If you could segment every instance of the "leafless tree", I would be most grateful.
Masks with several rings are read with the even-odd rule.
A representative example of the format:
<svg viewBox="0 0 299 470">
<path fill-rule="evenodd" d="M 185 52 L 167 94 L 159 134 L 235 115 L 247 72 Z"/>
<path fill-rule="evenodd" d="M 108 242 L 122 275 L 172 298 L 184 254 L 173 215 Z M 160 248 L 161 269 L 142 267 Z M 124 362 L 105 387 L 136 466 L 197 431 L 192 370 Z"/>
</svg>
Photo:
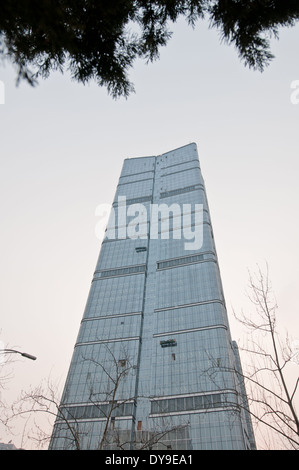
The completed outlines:
<svg viewBox="0 0 299 470">
<path fill-rule="evenodd" d="M 63 411 L 60 407 L 60 393 L 57 386 L 49 380 L 43 382 L 38 386 L 27 391 L 22 391 L 18 399 L 12 404 L 10 413 L 7 422 L 13 423 L 16 420 L 21 418 L 25 419 L 24 436 L 35 442 L 37 448 L 45 448 L 48 444 L 55 419 L 60 418 L 64 423 L 68 430 L 75 448 L 80 451 L 80 435 L 76 421 L 71 421 L 65 416 Z"/>
<path fill-rule="evenodd" d="M 102 370 L 105 380 L 105 387 L 100 387 L 98 391 L 90 384 L 88 403 L 90 407 L 96 410 L 103 423 L 103 430 L 97 446 L 98 450 L 118 449 L 122 450 L 135 449 L 151 449 L 158 443 L 162 442 L 170 433 L 177 432 L 184 428 L 187 424 L 174 425 L 169 422 L 164 422 L 160 425 L 153 428 L 141 431 L 137 430 L 132 435 L 131 430 L 119 428 L 117 418 L 125 404 L 135 405 L 136 396 L 124 398 L 118 395 L 121 385 L 128 376 L 136 373 L 136 368 L 125 349 L 121 353 L 121 359 L 107 345 L 106 347 L 110 359 L 102 363 L 92 356 L 81 356 L 82 361 L 88 361 L 92 363 L 95 369 Z M 79 450 L 86 447 L 86 442 L 93 430 L 80 426 L 81 417 L 77 409 L 61 402 L 58 387 L 48 380 L 41 385 L 27 392 L 23 392 L 17 402 L 13 404 L 10 421 L 19 417 L 26 417 L 26 426 L 31 429 L 26 435 L 35 441 L 37 446 L 43 448 L 51 438 L 51 434 L 48 430 L 54 428 L 53 435 L 57 434 L 64 439 L 69 441 L 69 448 Z M 49 418 L 46 426 L 39 421 L 41 415 Z M 29 415 L 31 419 L 31 425 L 27 419 Z"/>
<path fill-rule="evenodd" d="M 237 319 L 246 329 L 248 337 L 244 346 L 240 349 L 246 365 L 240 379 L 245 381 L 250 405 L 248 409 L 255 423 L 257 431 L 261 426 L 265 435 L 265 429 L 270 431 L 269 435 L 273 439 L 272 446 L 283 448 L 299 449 L 299 421 L 294 400 L 298 399 L 298 364 L 297 357 L 298 351 L 294 350 L 295 341 L 291 341 L 288 335 L 283 339 L 278 326 L 278 307 L 274 296 L 269 278 L 268 266 L 263 270 L 258 266 L 257 272 L 253 274 L 249 271 L 249 287 L 248 296 L 251 303 L 254 307 L 252 314 L 234 315 Z"/>
<path fill-rule="evenodd" d="M 2 392 L 3 392 L 8 381 L 11 377 L 10 373 L 7 373 L 4 369 L 3 364 L 0 364 L 0 425 L 1 425 L 5 428 L 7 428 L 7 416 L 6 418 L 7 407 L 6 403 L 4 401 Z"/>
</svg>

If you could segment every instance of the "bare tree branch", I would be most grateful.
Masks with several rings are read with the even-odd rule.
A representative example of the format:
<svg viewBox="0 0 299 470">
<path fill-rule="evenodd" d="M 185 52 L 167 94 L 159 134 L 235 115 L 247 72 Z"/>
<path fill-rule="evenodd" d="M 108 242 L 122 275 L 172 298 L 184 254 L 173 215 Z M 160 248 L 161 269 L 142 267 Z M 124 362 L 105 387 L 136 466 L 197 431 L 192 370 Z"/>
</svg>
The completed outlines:
<svg viewBox="0 0 299 470">
<path fill-rule="evenodd" d="M 241 349 L 245 358 L 251 358 L 252 363 L 242 378 L 251 386 L 250 395 L 251 403 L 257 405 L 254 415 L 256 419 L 284 437 L 286 442 L 289 442 L 292 447 L 299 446 L 299 420 L 294 404 L 295 396 L 298 389 L 299 376 L 295 380 L 295 385 L 291 386 L 287 369 L 291 362 L 290 343 L 288 337 L 283 342 L 277 329 L 277 314 L 278 306 L 273 294 L 271 284 L 269 280 L 269 271 L 266 263 L 265 272 L 259 267 L 254 275 L 249 272 L 249 292 L 248 297 L 255 308 L 254 313 L 246 316 L 243 312 L 239 315 L 234 314 L 238 321 L 247 328 L 249 345 Z M 249 413 L 253 414 L 251 408 Z"/>
</svg>

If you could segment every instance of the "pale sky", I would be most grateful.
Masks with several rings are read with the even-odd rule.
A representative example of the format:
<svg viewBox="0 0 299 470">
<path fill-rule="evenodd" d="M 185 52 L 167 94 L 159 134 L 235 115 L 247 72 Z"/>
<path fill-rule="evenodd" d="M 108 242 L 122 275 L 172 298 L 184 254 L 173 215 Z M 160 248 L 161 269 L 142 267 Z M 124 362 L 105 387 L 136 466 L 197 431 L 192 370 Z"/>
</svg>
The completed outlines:
<svg viewBox="0 0 299 470">
<path fill-rule="evenodd" d="M 56 74 L 33 89 L 24 83 L 16 89 L 14 69 L 10 66 L 0 67 L 0 79 L 5 85 L 5 104 L 0 105 L 1 132 L 0 149 L 1 173 L 1 262 L 0 266 L 1 304 L 0 340 L 8 347 L 23 350 L 38 357 L 35 362 L 20 358 L 9 367 L 13 374 L 2 396 L 8 401 L 18 396 L 20 391 L 36 385 L 50 376 L 63 387 L 86 302 L 101 243 L 95 235 L 97 220 L 95 212 L 98 205 L 112 202 L 124 158 L 157 155 L 193 142 L 197 144 L 202 172 L 205 181 L 233 340 L 242 340 L 243 331 L 233 318 L 232 310 L 250 309 L 245 292 L 248 280 L 247 269 L 255 270 L 256 265 L 268 262 L 271 280 L 279 308 L 279 319 L 283 334 L 287 329 L 294 341 L 299 341 L 298 296 L 299 267 L 298 263 L 299 213 L 298 154 L 299 104 L 291 103 L 291 83 L 299 79 L 298 54 L 297 50 L 299 27 L 281 30 L 279 41 L 273 40 L 272 50 L 277 57 L 262 74 L 245 68 L 233 47 L 221 44 L 216 30 L 210 30 L 202 22 L 193 30 L 181 21 L 173 28 L 174 34 L 167 47 L 161 50 L 160 60 L 148 66 L 139 60 L 130 74 L 137 92 L 127 99 L 111 100 L 105 89 L 93 84 L 86 86 L 70 81 L 68 74 Z M 9 437 L 0 427 L 0 443 L 12 439 L 16 445 L 31 448 L 31 442 L 21 442 L 20 429 L 16 428 L 16 437 Z"/>
</svg>

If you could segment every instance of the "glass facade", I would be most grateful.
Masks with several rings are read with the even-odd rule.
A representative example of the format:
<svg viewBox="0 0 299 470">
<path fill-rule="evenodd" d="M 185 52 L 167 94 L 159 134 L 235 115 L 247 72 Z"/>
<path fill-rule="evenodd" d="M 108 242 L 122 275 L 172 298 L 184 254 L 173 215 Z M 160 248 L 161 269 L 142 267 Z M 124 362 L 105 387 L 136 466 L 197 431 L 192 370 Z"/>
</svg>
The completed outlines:
<svg viewBox="0 0 299 470">
<path fill-rule="evenodd" d="M 125 159 L 112 207 L 110 219 L 100 253 L 74 351 L 49 449 L 151 449 L 155 450 L 254 449 L 255 444 L 249 415 L 246 411 L 246 392 L 238 374 L 241 367 L 236 345 L 231 339 L 204 182 L 201 173 L 196 144 L 191 144 L 159 156 Z"/>
</svg>

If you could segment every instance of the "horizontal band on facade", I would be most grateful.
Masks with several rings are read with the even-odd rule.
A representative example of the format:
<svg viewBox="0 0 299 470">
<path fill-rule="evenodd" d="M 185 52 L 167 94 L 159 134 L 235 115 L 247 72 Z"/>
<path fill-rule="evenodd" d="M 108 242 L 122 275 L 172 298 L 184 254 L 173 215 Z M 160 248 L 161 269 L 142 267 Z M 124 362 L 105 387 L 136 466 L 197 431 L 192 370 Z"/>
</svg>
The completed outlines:
<svg viewBox="0 0 299 470">
<path fill-rule="evenodd" d="M 86 342 L 79 342 L 75 344 L 75 347 L 93 345 L 107 343 L 123 342 L 130 341 L 140 341 L 140 336 L 135 336 L 133 337 L 115 338 L 99 340 Z"/>
<path fill-rule="evenodd" d="M 136 237 L 128 236 L 125 237 L 121 236 L 114 237 L 119 240 L 136 239 L 146 239 L 151 231 L 155 230 L 155 226 L 162 227 L 166 224 L 164 223 L 168 221 L 167 226 L 164 230 L 157 230 L 159 234 L 167 232 L 171 232 L 179 230 L 183 231 L 187 228 L 193 228 L 205 225 L 211 226 L 211 222 L 207 220 L 205 221 L 197 221 L 196 223 L 184 224 L 186 223 L 181 224 L 182 215 L 191 215 L 196 213 L 196 211 L 192 211 L 187 214 L 183 214 L 173 215 L 168 218 L 164 217 L 164 218 L 159 217 L 158 220 L 153 222 L 150 218 L 146 220 L 142 221 L 138 221 L 138 226 L 144 226 L 148 225 L 149 229 L 145 234 L 145 230 L 139 231 L 142 233 L 142 237 L 139 237 L 137 232 Z M 129 224 L 116 224 L 114 225 L 108 229 L 114 234 L 116 232 L 121 232 L 128 229 Z M 170 222 L 174 222 L 171 224 Z M 205 212 L 205 210 L 202 211 Z"/>
<path fill-rule="evenodd" d="M 123 267 L 105 270 L 96 270 L 94 274 L 99 276 L 93 278 L 93 281 L 98 280 L 114 277 L 125 276 L 123 275 L 141 274 L 145 273 L 146 269 L 146 265 L 142 264 L 142 265 L 127 266 Z"/>
<path fill-rule="evenodd" d="M 127 313 L 115 314 L 107 315 L 92 317 L 83 318 L 81 322 L 81 323 L 90 321 L 94 321 L 107 319 L 120 318 L 130 316 L 135 316 L 142 315 L 142 312 L 130 312 L 132 313 Z"/>
<path fill-rule="evenodd" d="M 210 250 L 208 251 L 204 251 L 200 253 L 194 254 L 194 253 L 187 256 L 184 256 L 172 258 L 163 259 L 156 262 L 158 263 L 169 262 L 169 261 L 178 260 L 186 260 L 194 256 L 201 256 L 210 255 L 216 256 L 215 252 Z"/>
<path fill-rule="evenodd" d="M 211 304 L 215 303 L 219 303 L 223 306 L 224 306 L 224 302 L 222 300 L 218 299 L 213 299 L 215 300 L 210 300 L 197 302 L 179 305 L 172 306 L 154 309 L 155 314 L 156 313 L 164 311 L 177 309 L 181 308 L 185 308 L 203 305 Z"/>
<path fill-rule="evenodd" d="M 176 172 L 162 174 L 161 177 L 165 177 L 184 172 L 189 171 L 196 169 L 200 170 L 199 166 L 193 166 L 195 167 L 187 168 L 182 170 L 174 171 Z"/>
<path fill-rule="evenodd" d="M 153 173 L 156 171 L 152 170 L 146 170 L 148 171 L 144 171 L 136 173 L 129 173 L 126 175 L 122 175 L 121 174 L 120 179 L 123 178 L 127 178 L 132 176 L 143 175 L 146 173 Z"/>
<path fill-rule="evenodd" d="M 120 238 L 104 238 L 102 242 L 102 244 L 107 243 L 115 242 L 128 241 L 128 240 L 133 241 L 145 240 L 145 241 L 150 239 L 148 232 L 144 237 L 139 237 L 133 238 L 132 236 L 128 236 Z"/>
<path fill-rule="evenodd" d="M 177 258 L 172 258 L 168 260 L 162 261 L 157 261 L 157 270 L 167 269 L 171 267 L 194 264 L 201 262 L 209 262 L 211 261 L 216 262 L 216 260 L 212 258 L 204 259 L 204 256 L 210 255 L 215 256 L 214 252 L 208 252 L 196 255 L 191 255 L 183 257 Z M 123 276 L 127 275 L 145 273 L 146 269 L 146 264 L 139 264 L 141 265 L 130 266 L 126 266 L 118 268 L 102 270 L 95 270 L 94 276 L 99 275 L 98 277 L 94 277 L 93 281 L 100 279 L 106 279 L 106 278 Z"/>
<path fill-rule="evenodd" d="M 169 210 L 169 212 L 172 212 L 172 215 L 168 217 L 168 213 L 166 217 L 159 217 L 159 222 L 163 222 L 165 220 L 172 220 L 179 217 L 196 214 L 196 213 L 200 212 L 197 210 L 193 209 L 188 212 L 187 211 L 183 211 L 183 213 L 177 213 L 177 214 L 173 211 Z M 208 209 L 202 208 L 202 209 L 199 211 L 207 214 L 209 217 L 209 213 Z M 188 205 L 183 203 L 182 206 L 187 205 Z M 188 204 L 192 207 L 192 203 Z M 175 204 L 179 204 L 177 203 L 172 203 Z M 196 204 L 195 202 L 194 205 Z M 158 206 L 159 208 L 159 203 Z"/>
<path fill-rule="evenodd" d="M 127 400 L 121 401 L 119 400 L 114 402 L 105 401 L 101 402 L 80 404 L 62 405 L 58 412 L 58 419 L 61 418 L 68 421 L 74 420 L 79 421 L 106 421 L 108 417 L 115 419 L 132 419 L 135 402 L 134 400 Z"/>
<path fill-rule="evenodd" d="M 164 271 L 170 269 L 176 268 L 193 265 L 197 264 L 208 263 L 213 263 L 217 264 L 217 260 L 211 258 L 206 260 L 201 260 L 192 262 L 179 264 L 171 266 L 166 266 L 162 268 L 157 268 L 157 271 Z"/>
<path fill-rule="evenodd" d="M 135 265 L 129 265 L 121 267 L 116 267 L 103 270 L 97 270 L 93 273 L 95 274 L 112 273 L 110 272 L 117 271 L 121 271 L 126 270 L 126 271 L 130 270 L 131 273 L 133 269 L 138 271 L 142 268 L 143 269 L 147 266 L 144 264 L 137 264 Z"/>
<path fill-rule="evenodd" d="M 152 413 L 149 415 L 152 419 L 153 418 L 172 416 L 176 416 L 190 414 L 198 414 L 216 412 L 228 412 L 235 411 L 240 412 L 239 406 L 235 405 L 228 405 L 230 406 L 217 407 L 198 409 L 172 412 L 158 413 Z"/>
<path fill-rule="evenodd" d="M 136 273 L 131 273 L 119 275 L 109 276 L 93 278 L 92 282 L 98 281 L 101 280 L 105 280 L 109 279 L 122 277 L 129 276 L 133 276 L 143 274 L 145 274 L 145 272 L 134 272 Z"/>
<path fill-rule="evenodd" d="M 201 184 L 197 184 L 195 185 L 189 186 L 168 191 L 161 193 L 160 194 L 160 198 L 166 198 L 194 191 L 199 190 L 205 190 L 204 186 Z"/>
<path fill-rule="evenodd" d="M 125 185 L 132 184 L 140 182 L 149 181 L 153 181 L 153 178 L 144 178 L 146 179 L 141 179 L 133 181 L 123 183 L 119 183 L 118 186 L 118 187 L 121 186 Z"/>
<path fill-rule="evenodd" d="M 157 222 L 161 226 L 165 225 L 165 221 L 168 221 L 167 228 L 163 230 L 159 230 L 158 233 L 170 232 L 173 231 L 180 230 L 184 231 L 187 228 L 192 228 L 204 225 L 204 224 L 211 225 L 210 221 L 205 221 L 194 223 L 186 224 L 182 224 L 175 219 L 181 217 L 181 213 L 179 216 L 173 216 L 168 219 L 164 218 L 159 218 Z M 128 228 L 129 224 L 124 224 L 120 225 L 116 224 L 115 227 L 109 229 L 116 232 L 121 231 Z M 154 225 L 150 219 L 144 221 L 138 221 L 138 226 L 144 226 L 148 225 L 153 231 L 153 225 Z M 132 239 L 138 239 L 139 237 L 134 238 L 129 236 L 130 237 L 117 237 L 121 240 Z M 142 238 L 147 238 L 145 237 L 149 232 L 145 233 L 143 230 L 142 233 Z M 168 222 L 173 221 L 175 222 L 172 225 Z M 192 215 L 191 211 L 190 213 L 186 215 Z"/>
<path fill-rule="evenodd" d="M 139 233 L 136 232 L 136 237 L 130 236 L 123 237 L 121 236 L 116 236 L 110 240 L 114 241 L 114 239 L 121 241 L 130 239 L 131 240 L 147 240 L 152 232 L 159 234 L 179 231 L 184 232 L 187 228 L 191 228 L 200 227 L 204 225 L 208 225 L 211 226 L 211 223 L 209 221 L 205 221 L 196 223 L 192 223 L 187 225 L 181 225 L 180 222 L 176 225 L 171 225 L 169 222 L 164 230 L 160 230 L 156 231 L 155 225 L 150 223 L 152 221 L 148 220 L 143 222 L 138 222 L 138 226 L 147 226 L 148 224 L 148 229 L 144 229 L 139 231 Z M 111 229 L 113 233 L 121 231 L 128 228 L 128 224 L 124 225 L 117 225 Z M 159 224 L 161 228 L 163 226 L 166 219 L 159 219 Z M 174 220 L 175 224 L 176 223 L 173 216 L 169 221 Z M 191 241 L 188 239 L 185 240 L 183 236 L 182 238 L 186 241 Z M 141 233 L 141 236 L 138 234 Z"/>
<path fill-rule="evenodd" d="M 211 226 L 211 223 L 208 221 L 202 221 L 204 222 L 193 223 L 186 225 L 188 224 L 181 224 L 177 226 L 170 226 L 170 223 L 165 230 L 158 230 L 158 234 L 170 232 L 174 232 L 179 230 L 184 233 L 184 232 L 187 228 L 191 228 L 200 227 L 204 225 L 208 225 Z M 163 225 L 164 220 L 159 220 L 159 225 Z M 182 237 L 186 242 L 192 241 L 192 239 L 186 239 Z M 153 224 L 150 225 L 150 230 L 153 231 Z M 174 220 L 173 218 L 169 220 Z"/>
<path fill-rule="evenodd" d="M 127 199 L 124 204 L 119 204 L 118 201 L 114 201 L 112 205 L 114 207 L 118 207 L 130 205 L 139 203 L 148 202 L 152 201 L 152 195 L 148 195 L 150 196 L 144 196 L 136 198 Z M 124 197 L 126 197 L 125 195 Z"/>
<path fill-rule="evenodd" d="M 215 253 L 211 252 L 206 252 L 208 253 L 203 253 L 195 255 L 195 254 L 184 257 L 174 258 L 162 261 L 158 261 L 157 264 L 157 270 L 169 269 L 170 268 L 183 266 L 188 265 L 201 263 L 208 262 L 217 262 L 216 258 L 207 257 L 212 255 L 212 256 L 216 257 Z"/>
<path fill-rule="evenodd" d="M 236 390 L 218 390 L 216 391 L 201 393 L 178 395 L 151 399 L 151 410 L 150 415 L 153 417 L 158 416 L 188 414 L 216 411 L 220 411 L 239 407 L 238 406 Z"/>
<path fill-rule="evenodd" d="M 181 330 L 177 330 L 168 332 L 160 333 L 153 334 L 153 337 L 163 337 L 176 334 L 175 335 L 179 334 L 196 332 L 200 331 L 204 331 L 214 329 L 219 329 L 219 328 L 223 329 L 227 329 L 227 326 L 219 324 L 220 325 L 213 325 L 204 327 L 192 328 Z"/>
<path fill-rule="evenodd" d="M 111 404 L 111 400 L 101 400 L 103 401 L 89 402 L 72 403 L 66 404 L 61 404 L 61 407 L 64 408 L 68 408 L 70 409 L 75 407 L 88 406 L 97 406 L 107 405 Z M 126 400 L 116 400 L 114 404 L 118 405 L 123 404 L 132 404 L 136 403 L 136 400 L 133 398 Z"/>
<path fill-rule="evenodd" d="M 128 223 L 124 223 L 126 224 L 114 224 L 116 225 L 112 227 L 112 230 L 119 231 L 122 229 L 127 229 L 128 227 Z M 145 225 L 150 224 L 150 220 L 145 220 L 147 221 L 138 221 L 138 225 Z M 125 239 L 127 238 L 122 238 Z M 111 228 L 110 229 L 111 231 Z"/>
<path fill-rule="evenodd" d="M 79 423 L 98 422 L 105 422 L 107 421 L 107 417 L 101 418 L 86 418 L 82 417 L 84 418 L 73 418 L 67 419 L 67 423 L 74 423 L 81 422 Z M 126 420 L 127 421 L 133 421 L 134 423 L 134 419 L 133 415 L 129 415 L 125 416 L 121 416 L 113 418 L 116 421 Z M 58 424 L 65 424 L 66 422 L 65 420 L 61 419 L 57 419 L 55 423 Z"/>
<path fill-rule="evenodd" d="M 159 229 L 157 232 L 156 228 L 151 225 L 149 221 L 144 222 L 138 222 L 138 226 L 142 226 L 147 227 L 131 235 L 123 236 L 119 236 L 114 233 L 121 230 L 127 229 L 127 225 L 117 226 L 113 229 L 111 238 L 104 238 L 103 243 L 110 242 L 132 240 L 161 240 L 181 240 L 185 243 L 190 243 L 194 242 L 194 238 L 185 238 L 184 234 L 187 229 L 192 229 L 193 234 L 198 227 L 202 227 L 205 225 L 211 226 L 211 223 L 207 221 L 201 222 L 199 223 L 174 227 L 169 225 L 163 230 Z M 163 237 L 164 233 L 168 234 L 172 233 L 175 235 Z M 177 236 L 175 232 L 179 232 L 181 235 Z M 159 235 L 163 235 L 160 238 Z M 163 224 L 163 221 L 160 223 Z"/>
<path fill-rule="evenodd" d="M 223 394 L 227 394 L 231 393 L 236 395 L 237 397 L 237 392 L 235 389 L 231 389 L 226 388 L 226 389 L 209 390 L 209 391 L 202 392 L 186 393 L 180 394 L 162 395 L 152 396 L 149 398 L 151 402 L 154 401 L 160 400 L 167 399 L 185 398 L 202 396 L 209 395 L 213 395 L 221 393 Z"/>
<path fill-rule="evenodd" d="M 162 167 L 161 166 L 161 170 L 165 170 L 165 169 L 181 165 L 183 165 L 193 162 L 197 162 L 199 165 L 199 160 L 197 159 L 193 159 L 185 161 L 170 165 Z"/>
</svg>

